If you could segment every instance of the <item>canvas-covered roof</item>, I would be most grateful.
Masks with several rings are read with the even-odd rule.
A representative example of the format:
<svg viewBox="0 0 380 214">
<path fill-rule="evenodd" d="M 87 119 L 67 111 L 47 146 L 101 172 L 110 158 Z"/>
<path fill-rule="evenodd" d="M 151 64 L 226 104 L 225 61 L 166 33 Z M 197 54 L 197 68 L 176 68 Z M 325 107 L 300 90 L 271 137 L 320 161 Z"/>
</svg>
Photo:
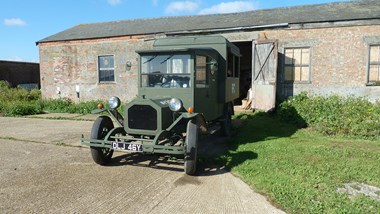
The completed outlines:
<svg viewBox="0 0 380 214">
<path fill-rule="evenodd" d="M 244 27 L 265 26 L 274 25 L 282 23 L 294 24 L 299 23 L 311 23 L 356 20 L 380 19 L 380 0 L 364 0 L 362 1 L 341 2 L 313 5 L 299 6 L 251 11 L 245 12 L 224 14 L 188 16 L 164 17 L 158 18 L 138 19 L 86 24 L 81 24 L 45 38 L 36 43 L 86 39 L 103 38 L 134 35 L 141 35 L 165 33 L 185 31 L 208 30 L 227 29 Z"/>
</svg>

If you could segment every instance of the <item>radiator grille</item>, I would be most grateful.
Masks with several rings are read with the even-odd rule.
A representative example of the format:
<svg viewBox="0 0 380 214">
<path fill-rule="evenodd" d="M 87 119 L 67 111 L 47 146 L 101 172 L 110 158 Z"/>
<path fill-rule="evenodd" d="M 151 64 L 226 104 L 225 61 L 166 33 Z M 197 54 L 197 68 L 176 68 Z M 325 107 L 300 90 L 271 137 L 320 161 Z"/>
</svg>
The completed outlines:
<svg viewBox="0 0 380 214">
<path fill-rule="evenodd" d="M 152 107 L 148 105 L 134 105 L 128 109 L 128 127 L 131 129 L 152 130 L 156 130 L 157 128 L 157 111 Z"/>
</svg>

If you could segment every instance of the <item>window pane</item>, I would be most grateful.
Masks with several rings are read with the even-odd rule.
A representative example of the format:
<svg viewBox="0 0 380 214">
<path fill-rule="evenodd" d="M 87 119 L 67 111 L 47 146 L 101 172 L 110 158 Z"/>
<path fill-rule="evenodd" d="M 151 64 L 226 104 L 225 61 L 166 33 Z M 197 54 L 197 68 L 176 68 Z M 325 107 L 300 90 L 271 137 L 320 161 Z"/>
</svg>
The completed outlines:
<svg viewBox="0 0 380 214">
<path fill-rule="evenodd" d="M 369 81 L 379 81 L 379 65 L 372 65 L 370 66 L 369 75 Z"/>
<path fill-rule="evenodd" d="M 293 61 L 293 49 L 286 49 L 285 52 L 285 64 L 294 64 Z"/>
<path fill-rule="evenodd" d="M 172 88 L 188 88 L 191 86 L 190 77 L 192 62 L 191 56 L 188 54 L 154 54 L 148 55 L 141 56 L 141 86 L 144 87 Z"/>
<path fill-rule="evenodd" d="M 112 70 L 101 70 L 99 73 L 99 81 L 114 81 L 114 71 Z"/>
<path fill-rule="evenodd" d="M 295 67 L 294 70 L 294 74 L 295 72 L 294 76 L 294 80 L 297 81 L 302 81 L 301 76 L 301 67 Z"/>
<path fill-rule="evenodd" d="M 227 63 L 228 63 L 227 66 L 227 74 L 225 74 L 229 77 L 233 76 L 234 70 L 234 58 L 233 54 L 229 52 L 228 54 Z"/>
<path fill-rule="evenodd" d="M 285 81 L 293 81 L 294 79 L 293 75 L 293 71 L 294 67 L 288 66 L 286 66 L 285 69 Z"/>
<path fill-rule="evenodd" d="M 301 81 L 309 81 L 309 67 L 302 67 L 301 70 Z"/>
<path fill-rule="evenodd" d="M 207 83 L 207 76 L 206 61 L 206 57 L 204 56 L 196 56 L 196 86 L 199 87 L 205 87 Z"/>
<path fill-rule="evenodd" d="M 380 60 L 380 55 L 379 57 L 380 53 L 380 46 L 371 46 L 370 49 L 370 62 L 371 64 L 378 63 Z"/>
<path fill-rule="evenodd" d="M 234 60 L 234 67 L 235 65 L 234 72 L 235 70 L 234 75 L 234 77 L 239 77 L 239 66 L 240 60 L 239 62 L 239 57 L 236 57 L 235 55 Z"/>
<path fill-rule="evenodd" d="M 189 74 L 190 72 L 190 59 L 191 61 L 190 55 L 147 55 L 141 57 L 141 63 L 142 73 L 151 73 L 151 74 L 155 73 L 167 74 L 171 73 L 182 74 Z"/>
<path fill-rule="evenodd" d="M 310 57 L 310 50 L 307 48 L 303 49 L 302 50 L 302 65 L 309 65 Z"/>
<path fill-rule="evenodd" d="M 298 65 L 301 64 L 301 57 L 302 49 L 294 49 L 294 64 Z"/>
<path fill-rule="evenodd" d="M 99 59 L 99 67 L 100 69 L 109 68 L 113 68 L 114 66 L 114 61 L 113 56 L 100 56 Z"/>
</svg>

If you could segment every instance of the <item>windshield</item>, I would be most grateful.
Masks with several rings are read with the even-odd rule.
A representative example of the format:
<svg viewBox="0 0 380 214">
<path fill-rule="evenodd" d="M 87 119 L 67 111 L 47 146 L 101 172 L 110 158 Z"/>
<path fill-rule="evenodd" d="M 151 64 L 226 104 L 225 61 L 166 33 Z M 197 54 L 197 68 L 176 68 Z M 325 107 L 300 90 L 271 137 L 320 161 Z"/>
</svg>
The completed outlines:
<svg viewBox="0 0 380 214">
<path fill-rule="evenodd" d="M 188 54 L 153 54 L 151 55 L 147 55 L 141 56 L 141 83 L 142 87 L 150 87 L 173 88 L 189 88 L 191 85 L 191 56 Z"/>
</svg>

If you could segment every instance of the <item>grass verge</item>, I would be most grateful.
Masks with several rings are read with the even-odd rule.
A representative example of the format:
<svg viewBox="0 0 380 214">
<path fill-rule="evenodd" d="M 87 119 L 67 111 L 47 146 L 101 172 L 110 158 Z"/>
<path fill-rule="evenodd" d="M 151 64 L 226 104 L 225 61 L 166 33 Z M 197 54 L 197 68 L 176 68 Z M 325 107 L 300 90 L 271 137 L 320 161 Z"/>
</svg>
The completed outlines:
<svg viewBox="0 0 380 214">
<path fill-rule="evenodd" d="M 329 137 L 319 134 L 308 129 L 298 129 L 294 126 L 280 121 L 277 117 L 263 113 L 242 116 L 246 119 L 243 126 L 239 128 L 238 133 L 231 139 L 229 152 L 220 158 L 232 172 L 240 177 L 257 191 L 268 196 L 271 201 L 287 212 L 292 213 L 376 213 L 380 208 L 380 202 L 363 195 L 351 198 L 347 194 L 336 192 L 337 188 L 342 188 L 344 183 L 353 182 L 360 182 L 375 186 L 380 187 L 380 141 L 354 140 L 347 138 Z"/>
</svg>

